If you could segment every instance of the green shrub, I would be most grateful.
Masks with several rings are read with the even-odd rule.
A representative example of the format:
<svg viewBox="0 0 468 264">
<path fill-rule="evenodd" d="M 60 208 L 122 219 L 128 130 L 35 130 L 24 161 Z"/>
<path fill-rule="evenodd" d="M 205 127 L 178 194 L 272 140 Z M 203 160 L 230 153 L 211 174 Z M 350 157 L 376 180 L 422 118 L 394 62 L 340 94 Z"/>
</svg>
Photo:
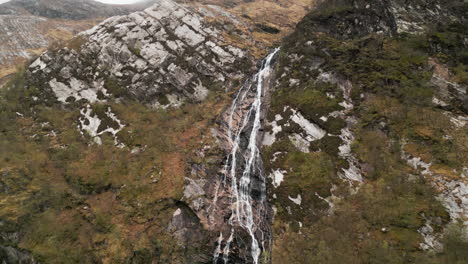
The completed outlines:
<svg viewBox="0 0 468 264">
<path fill-rule="evenodd" d="M 128 99 L 130 96 L 130 94 L 127 88 L 121 82 L 116 79 L 112 77 L 111 77 L 105 80 L 104 87 L 110 94 L 116 98 L 124 98 Z"/>
</svg>

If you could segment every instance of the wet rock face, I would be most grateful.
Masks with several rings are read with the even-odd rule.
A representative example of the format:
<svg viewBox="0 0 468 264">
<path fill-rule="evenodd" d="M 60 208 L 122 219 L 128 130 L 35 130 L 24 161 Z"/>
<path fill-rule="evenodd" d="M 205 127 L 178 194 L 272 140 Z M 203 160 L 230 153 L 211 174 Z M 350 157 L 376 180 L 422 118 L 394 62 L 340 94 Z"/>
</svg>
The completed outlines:
<svg viewBox="0 0 468 264">
<path fill-rule="evenodd" d="M 258 111 L 253 108 L 259 103 L 263 104 L 266 97 L 258 95 L 257 75 L 251 77 L 233 97 L 231 105 L 219 116 L 216 126 L 211 131 L 217 142 L 216 146 L 206 146 L 197 153 L 198 158 L 211 160 L 209 162 L 192 164 L 191 176 L 186 181 L 183 200 L 196 215 L 209 234 L 208 238 L 212 247 L 210 250 L 215 263 L 258 263 L 258 256 L 266 259 L 271 249 L 271 233 L 272 211 L 265 199 L 265 191 L 266 181 L 261 162 L 259 152 L 252 151 L 252 139 L 258 147 L 261 143 L 261 125 L 266 108 L 262 107 L 258 112 L 258 118 L 254 117 Z M 261 86 L 262 94 L 268 94 L 274 75 L 273 70 L 269 70 L 276 63 L 276 59 L 270 59 L 268 70 L 261 74 L 263 82 Z M 257 245 L 253 245 L 253 235 Z M 258 133 L 258 136 L 251 136 Z"/>
<path fill-rule="evenodd" d="M 90 102 L 107 100 L 112 97 L 118 97 L 118 91 L 123 89 L 125 93 L 155 107 L 179 106 L 184 100 L 203 101 L 216 83 L 228 88 L 232 80 L 243 77 L 243 71 L 249 68 L 251 58 L 246 52 L 232 45 L 224 45 L 223 30 L 209 24 L 205 16 L 186 6 L 181 5 L 169 0 L 164 0 L 145 10 L 126 16 L 110 18 L 92 29 L 81 34 L 72 41 L 72 46 L 55 51 L 49 51 L 40 56 L 29 68 L 32 85 L 36 85 L 53 91 L 59 101 L 63 103 L 84 99 Z M 113 80 L 112 88 L 108 84 L 109 80 Z"/>
</svg>

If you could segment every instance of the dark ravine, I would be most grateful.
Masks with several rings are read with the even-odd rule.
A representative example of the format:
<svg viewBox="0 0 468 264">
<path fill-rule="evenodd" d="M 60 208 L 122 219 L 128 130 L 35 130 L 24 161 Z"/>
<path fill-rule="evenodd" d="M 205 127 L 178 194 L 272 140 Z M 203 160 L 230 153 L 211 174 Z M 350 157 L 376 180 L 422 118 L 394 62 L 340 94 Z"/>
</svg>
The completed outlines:
<svg viewBox="0 0 468 264">
<path fill-rule="evenodd" d="M 259 263 L 261 254 L 263 258 L 262 262 L 267 261 L 271 243 L 271 233 L 270 228 L 271 210 L 266 201 L 266 180 L 260 157 L 259 145 L 261 141 L 260 132 L 264 110 L 263 106 L 265 95 L 269 90 L 273 65 L 273 59 L 280 49 L 276 49 L 265 59 L 258 73 L 239 90 L 230 108 L 226 113 L 227 119 L 226 135 L 228 147 L 230 152 L 225 162 L 226 164 L 222 170 L 222 177 L 217 184 L 213 202 L 214 210 L 210 213 L 217 214 L 221 210 L 231 209 L 230 216 L 224 216 L 228 221 L 224 225 L 231 229 L 227 236 L 223 231 L 227 229 L 221 230 L 217 247 L 214 253 L 214 263 L 238 263 L 230 261 L 231 249 L 246 247 L 250 249 L 250 256 L 243 259 L 243 263 Z M 244 241 L 242 246 L 239 238 L 246 235 L 237 235 L 238 229 L 247 234 L 248 239 Z M 226 199 L 231 200 L 231 204 L 223 204 L 219 208 L 218 199 Z M 231 197 L 220 197 L 220 193 L 227 193 Z"/>
</svg>

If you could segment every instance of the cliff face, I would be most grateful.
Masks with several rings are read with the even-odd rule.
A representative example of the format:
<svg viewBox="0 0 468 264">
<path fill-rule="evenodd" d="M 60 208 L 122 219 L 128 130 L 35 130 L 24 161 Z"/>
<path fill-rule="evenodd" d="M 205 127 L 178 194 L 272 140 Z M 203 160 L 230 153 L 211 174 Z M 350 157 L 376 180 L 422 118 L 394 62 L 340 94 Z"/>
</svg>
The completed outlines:
<svg viewBox="0 0 468 264">
<path fill-rule="evenodd" d="M 270 49 L 268 45 L 279 40 L 297 19 L 285 14 L 282 21 L 275 15 L 262 21 L 241 6 L 255 6 L 261 2 L 225 1 L 224 8 L 196 3 L 185 5 L 169 0 L 162 0 L 144 11 L 111 18 L 71 39 L 63 46 L 50 47 L 15 77 L 2 91 L 0 100 L 0 199 L 0 259 L 11 263 L 174 263 L 462 263 L 466 257 L 467 185 L 467 120 L 466 5 L 455 1 L 326 1 L 315 7 L 279 45 L 280 49 Z M 278 11 L 305 5 L 303 1 L 263 1 Z"/>
</svg>

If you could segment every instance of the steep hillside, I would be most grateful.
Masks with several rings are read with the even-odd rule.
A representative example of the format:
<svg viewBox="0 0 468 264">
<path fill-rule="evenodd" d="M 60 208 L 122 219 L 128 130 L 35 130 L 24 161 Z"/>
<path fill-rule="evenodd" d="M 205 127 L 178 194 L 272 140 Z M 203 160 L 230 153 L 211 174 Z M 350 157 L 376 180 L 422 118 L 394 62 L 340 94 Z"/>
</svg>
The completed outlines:
<svg viewBox="0 0 468 264">
<path fill-rule="evenodd" d="M 10 124 L 1 128 L 1 180 L 2 255 L 12 261 L 26 249 L 40 263 L 69 262 L 142 263 L 211 263 L 218 231 L 195 216 L 185 200 L 201 195 L 198 187 L 190 187 L 192 182 L 199 184 L 204 179 L 190 178 L 196 172 L 190 167 L 201 159 L 214 165 L 222 160 L 222 153 L 211 133 L 217 118 L 230 101 L 230 95 L 255 68 L 255 57 L 251 54 L 263 46 L 241 30 L 247 26 L 233 16 L 227 17 L 218 9 L 182 6 L 168 0 L 164 0 L 149 9 L 126 16 L 111 18 L 74 38 L 63 48 L 53 48 L 43 54 L 30 65 L 25 73 L 19 73 L 2 96 L 2 121 Z"/>
<path fill-rule="evenodd" d="M 118 263 L 232 264 L 301 263 L 418 263 L 425 264 L 466 263 L 468 195 L 467 132 L 468 111 L 467 86 L 467 5 L 458 1 L 342 0 L 324 1 L 302 17 L 310 1 L 207 1 L 182 4 L 172 0 L 161 0 L 144 11 L 110 18 L 60 45 L 52 46 L 14 76 L 0 94 L 0 260 L 9 263 Z M 266 12 L 255 12 L 260 5 Z"/>
<path fill-rule="evenodd" d="M 442 2 L 420 1 L 416 4 L 399 1 L 385 1 L 377 3 L 370 1 L 328 1 L 307 16 L 298 26 L 296 32 L 286 39 L 278 64 L 278 79 L 271 97 L 263 149 L 265 170 L 272 182 L 269 186 L 270 200 L 276 213 L 273 230 L 274 242 L 272 257 L 274 263 L 465 263 L 467 259 L 466 250 L 466 226 L 468 222 L 467 141 L 467 70 L 466 15 L 467 5 L 454 1 Z"/>
<path fill-rule="evenodd" d="M 155 0 L 142 1 L 131 5 L 108 5 L 89 0 L 76 1 L 66 0 L 55 1 L 43 0 L 14 0 L 0 5 L 0 22 L 5 26 L 0 28 L 0 86 L 8 79 L 4 76 L 9 76 L 15 72 L 19 66 L 29 59 L 42 53 L 47 46 L 53 43 L 68 40 L 77 33 L 89 28 L 106 18 L 115 15 L 123 15 L 138 10 L 142 10 L 151 5 Z M 270 45 L 281 39 L 292 31 L 295 25 L 305 14 L 315 1 L 311 0 L 277 1 L 266 1 L 260 0 L 247 2 L 241 1 L 229 1 L 225 0 L 211 1 L 193 0 L 195 1 L 179 0 L 180 3 L 203 7 L 199 4 L 210 4 L 212 9 L 216 9 L 218 12 L 226 10 L 223 16 L 237 15 L 239 20 L 243 20 L 250 25 L 242 30 L 247 31 L 258 41 L 266 43 Z M 258 55 L 265 55 L 265 51 L 258 51 Z"/>
</svg>

